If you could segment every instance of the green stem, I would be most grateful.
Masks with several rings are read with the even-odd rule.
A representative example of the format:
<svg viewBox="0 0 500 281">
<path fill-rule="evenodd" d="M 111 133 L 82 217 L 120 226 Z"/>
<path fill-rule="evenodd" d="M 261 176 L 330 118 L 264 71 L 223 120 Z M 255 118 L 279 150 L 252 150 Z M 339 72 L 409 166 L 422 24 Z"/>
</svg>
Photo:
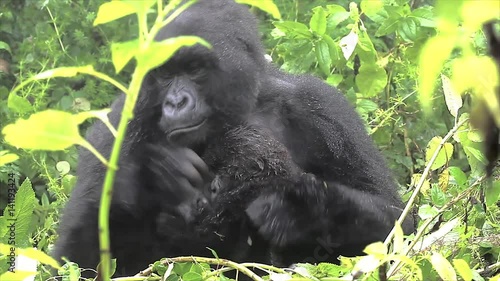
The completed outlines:
<svg viewBox="0 0 500 281">
<path fill-rule="evenodd" d="M 145 73 L 142 68 L 137 67 L 133 74 L 126 98 L 124 106 L 117 131 L 117 135 L 112 150 L 101 196 L 98 221 L 99 225 L 100 260 L 100 274 L 103 280 L 110 280 L 110 272 L 111 258 L 110 247 L 109 224 L 109 214 L 112 198 L 114 181 L 121 149 L 125 136 L 129 122 L 133 117 L 133 111 Z"/>
</svg>

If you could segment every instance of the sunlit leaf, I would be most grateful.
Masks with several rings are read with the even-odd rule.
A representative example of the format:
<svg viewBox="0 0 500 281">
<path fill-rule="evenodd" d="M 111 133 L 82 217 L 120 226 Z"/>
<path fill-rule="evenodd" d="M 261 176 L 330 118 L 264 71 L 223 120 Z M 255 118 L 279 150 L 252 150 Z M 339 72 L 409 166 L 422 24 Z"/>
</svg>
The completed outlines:
<svg viewBox="0 0 500 281">
<path fill-rule="evenodd" d="M 79 133 L 78 125 L 73 118 L 72 114 L 67 112 L 52 110 L 48 110 L 32 114 L 27 120 L 21 119 L 17 120 L 14 124 L 7 125 L 2 131 L 5 136 L 5 141 L 10 144 L 16 147 L 25 149 L 48 150 L 62 150 L 81 142 L 82 138 Z"/>
<path fill-rule="evenodd" d="M 200 44 L 208 48 L 212 47 L 208 42 L 203 39 L 199 37 L 193 36 L 178 36 L 180 37 L 171 38 L 164 40 L 160 42 L 152 42 L 148 49 L 138 53 L 136 56 L 138 62 L 138 66 L 141 70 L 146 72 L 148 70 L 153 69 L 161 65 L 171 57 L 178 50 L 183 47 L 187 47 L 192 46 L 196 44 Z"/>
<path fill-rule="evenodd" d="M 382 8 L 383 8 L 384 4 L 382 0 L 362 0 L 360 4 L 361 10 L 368 16 L 377 14 Z"/>
<path fill-rule="evenodd" d="M 139 11 L 132 5 L 126 1 L 109 1 L 111 2 L 106 2 L 102 4 L 99 8 L 98 12 L 93 24 L 95 26 L 101 24 L 107 23 L 126 16 L 135 13 Z"/>
<path fill-rule="evenodd" d="M 456 37 L 452 36 L 443 36 L 437 36 L 429 39 L 422 49 L 419 59 L 419 65 L 420 69 L 419 74 L 419 90 L 420 94 L 419 98 L 425 110 L 429 112 L 433 94 L 435 88 L 436 80 L 440 72 L 445 61 L 450 55 L 455 45 Z"/>
<path fill-rule="evenodd" d="M 439 186 L 442 191 L 446 191 L 448 187 L 450 176 L 449 170 L 448 169 L 444 169 L 439 175 L 438 182 Z"/>
<path fill-rule="evenodd" d="M 114 41 L 111 46 L 112 61 L 115 68 L 116 73 L 119 73 L 134 56 L 137 52 L 139 47 L 139 39 L 129 41 L 116 43 Z"/>
<path fill-rule="evenodd" d="M 321 7 L 317 7 L 313 9 L 313 14 L 310 21 L 309 25 L 312 31 L 318 34 L 318 35 L 322 35 L 325 33 L 327 25 L 326 16 L 325 10 Z"/>
<path fill-rule="evenodd" d="M 436 159 L 435 160 L 432 164 L 431 167 L 432 170 L 435 170 L 445 165 L 450 160 L 453 153 L 453 145 L 450 143 L 445 143 L 439 152 Z M 435 152 L 442 140 L 442 138 L 440 137 L 434 137 L 428 144 L 426 150 L 426 165 L 428 164 Z"/>
<path fill-rule="evenodd" d="M 10 153 L 6 150 L 2 150 L 4 151 L 0 151 L 0 166 L 3 166 L 9 163 L 16 161 L 19 157 L 18 155 L 11 153 Z"/>
<path fill-rule="evenodd" d="M 385 255 L 388 253 L 387 248 L 382 242 L 376 242 L 371 244 L 370 244 L 365 247 L 364 252 L 369 255 Z"/>
<path fill-rule="evenodd" d="M 465 260 L 461 259 L 453 259 L 453 265 L 457 272 L 462 278 L 465 281 L 471 281 L 473 277 L 472 270 L 469 266 L 469 265 Z"/>
<path fill-rule="evenodd" d="M 421 188 L 420 189 L 420 193 L 424 194 L 422 195 L 427 195 L 427 193 L 430 189 L 430 183 L 428 179 L 425 179 Z M 412 186 L 416 186 L 420 181 L 422 177 L 422 174 L 418 173 L 412 175 L 411 184 Z"/>
<path fill-rule="evenodd" d="M 281 16 L 278 7 L 274 4 L 272 0 L 236 0 L 235 2 L 242 4 L 246 4 L 249 5 L 254 6 L 270 14 L 275 18 L 277 19 L 281 19 Z"/>
<path fill-rule="evenodd" d="M 431 264 L 432 262 L 433 267 L 439 275 L 443 280 L 452 281 L 456 281 L 457 277 L 454 269 L 450 262 L 439 253 L 435 252 L 430 258 Z"/>
<path fill-rule="evenodd" d="M 474 1 L 463 1 L 463 5 L 461 11 L 461 15 L 463 19 L 464 25 L 472 30 L 476 30 L 481 28 L 483 24 L 491 20 L 500 19 L 500 5 L 498 1 L 482 0 L 478 0 Z"/>
</svg>

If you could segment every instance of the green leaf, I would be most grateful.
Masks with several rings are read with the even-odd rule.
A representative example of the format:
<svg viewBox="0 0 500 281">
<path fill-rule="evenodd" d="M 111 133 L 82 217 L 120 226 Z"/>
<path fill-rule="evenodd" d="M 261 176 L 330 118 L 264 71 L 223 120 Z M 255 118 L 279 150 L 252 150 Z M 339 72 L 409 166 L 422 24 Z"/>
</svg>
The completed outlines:
<svg viewBox="0 0 500 281">
<path fill-rule="evenodd" d="M 11 153 L 8 152 L 10 151 L 4 150 L 2 151 L 0 151 L 0 167 L 12 162 L 13 162 L 20 158 L 19 157 L 18 155 Z"/>
<path fill-rule="evenodd" d="M 489 21 L 494 20 L 498 20 L 500 17 L 500 6 L 498 1 L 463 1 L 463 6 L 461 9 L 461 15 L 464 21 L 464 25 L 470 30 L 475 30 L 480 29 L 483 24 Z"/>
<path fill-rule="evenodd" d="M 180 37 L 171 38 L 164 40 L 160 42 L 152 42 L 149 48 L 138 53 L 136 56 L 138 68 L 145 73 L 150 70 L 155 68 L 161 65 L 166 61 L 172 57 L 180 48 L 192 46 L 196 44 L 200 44 L 208 48 L 211 48 L 211 46 L 208 42 L 201 38 L 196 36 L 178 36 Z"/>
<path fill-rule="evenodd" d="M 413 42 L 416 40 L 418 28 L 418 25 L 415 19 L 408 17 L 401 19 L 398 26 L 397 31 L 401 38 L 407 42 Z"/>
<path fill-rule="evenodd" d="M 139 1 L 135 0 L 120 0 L 134 7 L 135 12 L 139 14 L 147 14 L 147 13 L 154 4 L 158 2 L 155 0 L 143 0 Z"/>
<path fill-rule="evenodd" d="M 359 56 L 361 64 L 372 64 L 376 62 L 377 62 L 377 52 L 367 32 L 362 30 L 359 34 L 358 47 L 356 50 L 356 54 Z"/>
<path fill-rule="evenodd" d="M 11 92 L 8 97 L 7 104 L 8 108 L 9 108 L 18 113 L 22 114 L 33 111 L 34 108 L 28 100 L 22 97 L 20 97 L 13 92 Z"/>
<path fill-rule="evenodd" d="M 453 153 L 453 144 L 446 142 L 439 152 L 437 157 L 431 166 L 431 170 L 435 170 L 445 165 L 450 160 Z M 435 138 L 431 139 L 427 146 L 426 151 L 426 165 L 427 165 L 438 147 L 443 138 L 439 137 L 433 137 Z"/>
<path fill-rule="evenodd" d="M 487 206 L 492 206 L 499 202 L 500 198 L 500 181 L 496 180 L 497 181 L 493 181 L 492 185 L 487 187 L 486 186 L 485 194 L 486 202 Z"/>
<path fill-rule="evenodd" d="M 27 120 L 21 119 L 17 120 L 14 124 L 7 125 L 2 131 L 5 136 L 5 141 L 10 144 L 16 147 L 26 149 L 49 150 L 53 151 L 65 149 L 75 144 L 81 143 L 83 139 L 79 133 L 78 125 L 75 121 L 72 114 L 65 112 L 53 110 L 45 110 L 31 115 Z"/>
<path fill-rule="evenodd" d="M 446 104 L 451 115 L 457 118 L 459 109 L 461 108 L 463 104 L 462 100 L 461 95 L 454 90 L 452 84 L 450 80 L 447 76 L 443 75 L 441 75 L 441 76 L 443 91 L 445 98 Z"/>
<path fill-rule="evenodd" d="M 370 255 L 376 255 L 374 256 L 381 255 L 386 255 L 388 252 L 387 247 L 381 242 L 374 242 L 374 243 L 367 245 L 363 251 L 367 254 Z"/>
<path fill-rule="evenodd" d="M 332 61 L 330 56 L 330 52 L 328 44 L 324 41 L 319 41 L 315 46 L 316 57 L 318 61 L 320 68 L 325 75 L 327 77 L 330 73 Z"/>
<path fill-rule="evenodd" d="M 465 173 L 458 167 L 452 166 L 454 167 L 448 167 L 449 172 L 450 174 L 453 178 L 455 182 L 458 186 L 464 186 L 467 182 L 467 177 Z"/>
<path fill-rule="evenodd" d="M 202 275 L 196 272 L 188 272 L 183 275 L 182 276 L 182 280 L 185 281 L 202 281 L 203 279 Z"/>
<path fill-rule="evenodd" d="M 131 59 L 135 56 L 138 51 L 139 47 L 139 39 L 128 41 L 126 42 L 112 43 L 111 47 L 112 59 L 113 64 L 115 68 L 115 72 L 118 73 L 122 70 Z"/>
<path fill-rule="evenodd" d="M 329 35 L 325 34 L 324 33 L 321 37 L 323 41 L 327 43 L 329 48 L 329 51 L 332 62 L 338 62 L 343 59 L 342 58 L 340 52 L 340 47 Z"/>
<path fill-rule="evenodd" d="M 350 13 L 346 11 L 347 10 L 343 7 L 339 5 L 327 5 L 326 8 L 327 8 L 327 12 L 329 15 L 327 18 L 327 24 L 328 30 L 333 30 L 338 25 L 342 22 L 346 20 L 350 17 Z"/>
<path fill-rule="evenodd" d="M 471 269 L 466 261 L 462 259 L 453 259 L 453 264 L 455 269 L 462 278 L 465 281 L 471 281 L 473 277 L 473 274 Z"/>
<path fill-rule="evenodd" d="M 365 97 L 372 97 L 378 94 L 384 89 L 387 84 L 387 74 L 385 69 L 376 64 L 362 64 L 359 69 L 359 73 L 356 77 L 355 83 L 359 90 L 361 94 Z"/>
<path fill-rule="evenodd" d="M 73 262 L 67 262 L 69 263 L 65 263 L 62 267 L 58 269 L 58 275 L 64 276 L 64 281 L 75 281 L 80 280 L 81 274 L 80 270 L 77 264 Z"/>
<path fill-rule="evenodd" d="M 415 18 L 419 23 L 422 27 L 434 28 L 436 27 L 436 23 L 434 19 L 433 7 L 429 6 L 425 6 L 427 7 L 416 8 L 418 9 L 413 10 L 411 16 Z"/>
<path fill-rule="evenodd" d="M 33 214 L 34 209 L 37 202 L 30 180 L 26 178 L 17 191 L 15 198 L 15 220 L 16 246 L 22 248 L 31 246 L 29 240 L 30 234 L 29 230 L 30 230 Z"/>
<path fill-rule="evenodd" d="M 242 4 L 246 4 L 249 5 L 254 6 L 270 14 L 276 19 L 281 19 L 281 16 L 278 7 L 270 0 L 236 0 L 235 2 Z"/>
<path fill-rule="evenodd" d="M 425 204 L 421 206 L 420 206 L 418 210 L 418 214 L 421 219 L 424 220 L 431 218 L 432 218 L 438 214 L 439 212 L 437 208 L 433 206 L 427 205 L 429 204 Z"/>
<path fill-rule="evenodd" d="M 439 275 L 443 280 L 452 281 L 456 281 L 457 277 L 455 272 L 450 262 L 439 253 L 435 252 L 430 258 L 430 262 L 432 263 L 433 267 Z"/>
<path fill-rule="evenodd" d="M 276 27 L 277 28 L 283 32 L 289 37 L 294 38 L 298 38 L 311 39 L 312 35 L 307 26 L 301 23 L 297 22 L 288 21 L 284 21 L 282 22 L 275 22 L 273 23 Z"/>
<path fill-rule="evenodd" d="M 5 50 L 10 54 L 12 54 L 10 47 L 6 42 L 0 41 L 0 50 Z"/>
<path fill-rule="evenodd" d="M 127 2 L 129 1 L 113 1 L 107 2 L 102 4 L 99 8 L 97 15 L 93 23 L 94 26 L 101 24 L 107 23 L 126 16 L 135 13 L 139 12 L 135 6 Z"/>
<path fill-rule="evenodd" d="M 76 67 L 61 67 L 45 71 L 34 76 L 34 80 L 38 80 L 59 77 L 73 77 L 79 74 L 80 73 L 93 73 L 94 69 L 92 65 L 86 65 L 88 66 Z"/>
<path fill-rule="evenodd" d="M 317 7 L 313 9 L 313 14 L 310 21 L 309 25 L 312 31 L 318 34 L 318 35 L 322 35 L 325 34 L 326 30 L 327 23 L 325 10 L 321 7 Z"/>
<path fill-rule="evenodd" d="M 361 9 L 363 13 L 364 13 L 368 16 L 374 15 L 376 14 L 383 8 L 384 4 L 382 0 L 362 0 L 360 4 Z"/>
<path fill-rule="evenodd" d="M 444 192 L 439 188 L 437 186 L 433 186 L 430 190 L 430 194 L 431 200 L 434 205 L 434 206 L 441 207 L 446 203 L 446 196 Z"/>
<path fill-rule="evenodd" d="M 394 32 L 397 30 L 399 22 L 401 18 L 401 16 L 397 14 L 392 16 L 391 16 L 384 21 L 378 29 L 375 34 L 375 36 L 380 37 Z"/>
<path fill-rule="evenodd" d="M 450 55 L 455 45 L 456 38 L 453 36 L 440 35 L 429 39 L 422 49 L 419 59 L 419 65 L 420 69 L 419 73 L 419 90 L 420 94 L 419 98 L 422 105 L 426 111 L 429 111 L 435 86 L 436 80 L 446 60 Z"/>
<path fill-rule="evenodd" d="M 377 104 L 377 103 L 367 99 L 359 98 L 361 99 L 357 99 L 356 104 L 356 110 L 361 113 L 370 113 L 378 109 L 379 108 Z"/>
<path fill-rule="evenodd" d="M 343 76 L 340 74 L 332 74 L 331 76 L 330 74 L 326 80 L 326 81 L 328 84 L 333 86 L 336 87 L 343 81 Z"/>
</svg>

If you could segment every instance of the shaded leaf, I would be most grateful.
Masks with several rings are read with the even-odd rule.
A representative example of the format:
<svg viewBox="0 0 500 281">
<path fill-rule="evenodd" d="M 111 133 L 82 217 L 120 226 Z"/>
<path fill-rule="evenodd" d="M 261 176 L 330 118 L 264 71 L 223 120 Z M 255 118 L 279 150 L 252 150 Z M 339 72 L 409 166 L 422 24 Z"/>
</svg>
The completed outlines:
<svg viewBox="0 0 500 281">
<path fill-rule="evenodd" d="M 387 74 L 385 69 L 376 64 L 362 64 L 359 69 L 359 73 L 356 77 L 356 81 L 355 82 L 359 90 L 364 97 L 371 97 L 375 96 L 380 93 L 384 89 L 387 84 Z"/>
</svg>

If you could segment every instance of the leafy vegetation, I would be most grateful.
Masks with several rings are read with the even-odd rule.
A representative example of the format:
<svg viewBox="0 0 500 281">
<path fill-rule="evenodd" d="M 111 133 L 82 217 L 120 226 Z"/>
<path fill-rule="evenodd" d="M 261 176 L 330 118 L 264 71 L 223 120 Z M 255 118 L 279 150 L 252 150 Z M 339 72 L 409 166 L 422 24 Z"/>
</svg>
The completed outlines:
<svg viewBox="0 0 500 281">
<path fill-rule="evenodd" d="M 265 11 L 277 18 L 279 14 L 270 1 L 239 0 L 243 3 L 256 4 L 254 11 L 262 20 L 261 29 L 269 54 L 283 69 L 295 73 L 313 73 L 344 92 L 365 122 L 367 130 L 384 153 L 401 186 L 401 193 L 408 203 L 404 215 L 417 215 L 418 231 L 409 237 L 404 237 L 398 223 L 386 240 L 366 247 L 366 257 L 342 258 L 340 264 L 299 265 L 292 270 L 251 263 L 239 264 L 216 258 L 181 257 L 159 261 L 142 273 L 158 281 L 163 274 L 170 280 L 219 280 L 227 270 L 236 269 L 256 280 L 262 280 L 252 272 L 266 271 L 275 280 L 500 280 L 500 174 L 496 171 L 488 179 L 484 170 L 487 160 L 483 151 L 484 137 L 479 116 L 482 111 L 489 111 L 496 125 L 500 125 L 498 66 L 488 55 L 487 42 L 482 27 L 484 23 L 499 19 L 500 9 L 496 1 L 419 1 L 387 0 L 335 1 L 335 5 L 325 0 L 300 1 L 275 0 L 282 19 L 271 18 Z M 156 57 L 155 49 L 169 43 L 172 51 L 183 45 L 200 42 L 198 38 L 184 38 L 170 42 L 153 43 L 155 18 L 146 13 L 157 1 L 108 2 L 103 0 L 0 1 L 0 118 L 3 137 L 0 146 L 0 234 L 0 280 L 21 280 L 36 273 L 36 280 L 45 280 L 52 276 L 51 267 L 59 268 L 59 273 L 69 280 L 78 280 L 79 272 L 77 264 L 69 263 L 61 267 L 47 255 L 54 241 L 61 208 L 66 201 L 76 180 L 76 144 L 92 150 L 91 146 L 81 137 L 94 117 L 107 122 L 106 107 L 117 93 L 116 88 L 128 93 L 132 106 L 144 73 L 170 56 Z M 17 269 L 13 274 L 11 259 L 16 253 L 41 262 L 38 268 Z M 151 30 L 138 25 L 135 15 L 150 22 Z M 109 257 L 103 257 L 103 279 L 107 274 Z M 158 19 L 177 2 L 172 0 L 159 14 Z M 115 130 L 118 140 L 123 137 L 124 126 Z M 101 160 L 113 167 L 117 164 L 112 158 Z M 104 207 L 101 216 L 104 223 L 108 211 Z M 219 265 L 216 270 L 210 269 L 209 264 Z M 14 241 L 17 253 L 11 249 Z"/>
</svg>

